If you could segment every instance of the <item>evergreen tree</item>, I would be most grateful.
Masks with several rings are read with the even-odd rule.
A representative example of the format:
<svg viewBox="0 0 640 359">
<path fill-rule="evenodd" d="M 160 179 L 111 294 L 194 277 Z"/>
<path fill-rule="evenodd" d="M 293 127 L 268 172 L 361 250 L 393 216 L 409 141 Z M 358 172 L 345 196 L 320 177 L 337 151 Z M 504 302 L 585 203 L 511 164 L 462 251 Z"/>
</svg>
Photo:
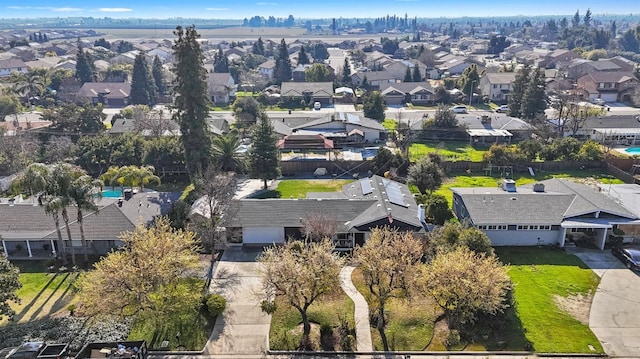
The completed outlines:
<svg viewBox="0 0 640 359">
<path fill-rule="evenodd" d="M 537 68 L 530 72 L 526 90 L 525 91 L 522 98 L 520 113 L 523 118 L 529 120 L 535 119 L 539 114 L 543 113 L 547 106 L 546 100 L 545 89 L 546 82 L 545 79 L 544 70 Z"/>
<path fill-rule="evenodd" d="M 575 27 L 579 26 L 581 21 L 579 12 L 579 8 L 574 15 L 572 21 L 572 26 Z"/>
<path fill-rule="evenodd" d="M 257 42 L 254 43 L 252 47 L 252 50 L 253 54 L 258 55 L 264 56 L 265 52 L 264 48 L 264 44 L 261 38 L 258 38 Z"/>
<path fill-rule="evenodd" d="M 309 58 L 304 46 L 302 46 L 299 52 L 298 57 L 298 65 L 302 65 L 309 64 L 310 62 Z"/>
<path fill-rule="evenodd" d="M 412 75 L 411 71 L 409 67 L 407 67 L 405 72 L 405 76 L 404 77 L 403 82 L 412 82 Z"/>
<path fill-rule="evenodd" d="M 225 56 L 221 47 L 219 47 L 218 52 L 214 57 L 214 69 L 213 69 L 215 73 L 228 73 L 229 71 L 229 65 L 227 56 Z"/>
<path fill-rule="evenodd" d="M 151 74 L 144 55 L 141 51 L 135 58 L 133 67 L 130 97 L 132 104 L 137 105 L 137 104 L 152 105 L 156 96 L 156 87 L 153 76 Z"/>
<path fill-rule="evenodd" d="M 462 75 L 458 80 L 458 86 L 463 93 L 468 97 L 473 93 L 479 84 L 480 77 L 478 71 L 477 64 L 473 64 L 465 69 Z"/>
<path fill-rule="evenodd" d="M 364 116 L 368 118 L 374 119 L 378 121 L 383 121 L 385 117 L 385 113 L 384 113 L 386 105 L 382 96 L 379 91 L 374 91 L 374 92 L 366 94 L 363 100 L 363 108 Z"/>
<path fill-rule="evenodd" d="M 422 80 L 422 76 L 418 65 L 416 64 L 415 66 L 414 64 L 412 78 L 413 82 L 419 82 Z"/>
<path fill-rule="evenodd" d="M 511 93 L 508 99 L 509 115 L 515 117 L 520 117 L 521 113 L 522 101 L 524 93 L 527 87 L 529 77 L 530 69 L 530 65 L 526 65 L 517 72 L 515 79 L 513 83 Z"/>
<path fill-rule="evenodd" d="M 590 26 L 592 18 L 592 13 L 590 9 L 587 9 L 586 13 L 585 13 L 583 21 L 585 26 L 588 27 Z"/>
<path fill-rule="evenodd" d="M 47 33 L 43 34 L 43 41 L 46 42 L 48 41 L 48 38 L 46 34 Z"/>
<path fill-rule="evenodd" d="M 164 78 L 164 74 L 162 62 L 158 56 L 155 56 L 152 67 L 152 74 L 154 82 L 156 88 L 156 92 L 158 96 L 164 96 L 166 91 L 166 84 Z"/>
<path fill-rule="evenodd" d="M 177 37 L 172 48 L 176 59 L 176 64 L 173 70 L 176 78 L 174 87 L 175 97 L 174 107 L 177 111 L 174 117 L 180 125 L 181 137 L 185 155 L 185 161 L 189 175 L 193 178 L 206 172 L 211 152 L 211 141 L 206 120 L 208 116 L 210 103 L 207 96 L 207 84 L 206 79 L 207 73 L 204 67 L 204 57 L 198 40 L 199 36 L 194 26 L 187 27 L 186 31 L 179 25 L 174 32 Z"/>
<path fill-rule="evenodd" d="M 351 83 L 351 77 L 350 79 L 351 73 L 351 69 L 350 64 L 348 58 L 345 57 L 342 72 L 342 82 L 345 86 L 346 85 Z"/>
<path fill-rule="evenodd" d="M 291 63 L 289 58 L 288 47 L 283 37 L 277 50 L 275 72 L 274 77 L 278 83 L 286 82 L 291 80 L 292 74 Z"/>
<path fill-rule="evenodd" d="M 44 42 L 43 34 L 41 32 L 39 33 L 38 34 L 38 42 L 42 43 L 43 42 Z"/>
<path fill-rule="evenodd" d="M 361 84 L 361 87 L 367 89 L 369 86 L 369 82 L 367 78 L 366 73 L 363 77 Z"/>
<path fill-rule="evenodd" d="M 617 31 L 617 28 L 616 21 L 614 20 L 611 25 L 610 30 L 611 36 L 615 39 Z"/>
<path fill-rule="evenodd" d="M 560 26 L 562 29 L 566 29 L 568 26 L 568 21 L 566 17 L 563 17 L 560 22 Z"/>
<path fill-rule="evenodd" d="M 76 72 L 75 76 L 81 83 L 90 82 L 95 82 L 95 70 L 93 65 L 93 61 L 90 54 L 84 51 L 79 40 L 78 43 L 78 50 L 76 60 Z"/>
<path fill-rule="evenodd" d="M 253 129 L 252 138 L 252 147 L 249 155 L 250 169 L 252 176 L 263 180 L 264 188 L 267 189 L 267 180 L 275 179 L 280 174 L 279 163 L 279 153 L 276 144 L 277 139 L 272 125 L 270 120 L 264 112 L 262 112 L 260 119 Z"/>
</svg>

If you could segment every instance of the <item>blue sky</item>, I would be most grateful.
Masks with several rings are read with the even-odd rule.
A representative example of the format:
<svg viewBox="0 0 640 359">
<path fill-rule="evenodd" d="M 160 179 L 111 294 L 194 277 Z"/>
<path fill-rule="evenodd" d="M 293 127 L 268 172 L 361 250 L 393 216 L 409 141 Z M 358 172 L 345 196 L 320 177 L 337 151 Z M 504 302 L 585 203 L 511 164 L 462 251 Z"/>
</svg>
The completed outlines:
<svg viewBox="0 0 640 359">
<path fill-rule="evenodd" d="M 325 0 L 315 1 L 297 0 L 293 1 L 273 0 L 188 0 L 184 1 L 168 0 L 93 0 L 2 0 L 0 7 L 0 18 L 22 18 L 84 16 L 122 18 L 136 17 L 145 18 L 195 17 L 202 18 L 239 19 L 256 15 L 267 16 L 285 17 L 292 13 L 295 18 L 372 17 L 394 14 L 402 15 L 406 12 L 409 16 L 434 17 L 490 16 L 572 14 L 579 8 L 582 15 L 589 7 L 594 14 L 627 14 L 640 12 L 640 5 L 634 0 L 539 0 L 535 1 L 501 0 L 372 0 L 365 1 L 347 0 Z"/>
</svg>

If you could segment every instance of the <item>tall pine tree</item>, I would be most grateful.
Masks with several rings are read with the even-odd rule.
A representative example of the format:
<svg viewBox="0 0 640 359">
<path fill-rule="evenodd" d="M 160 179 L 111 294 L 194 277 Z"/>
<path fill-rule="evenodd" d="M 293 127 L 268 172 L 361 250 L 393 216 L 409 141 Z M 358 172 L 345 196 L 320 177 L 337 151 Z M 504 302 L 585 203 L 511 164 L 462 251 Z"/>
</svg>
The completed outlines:
<svg viewBox="0 0 640 359">
<path fill-rule="evenodd" d="M 176 63 L 173 70 L 176 78 L 174 87 L 175 97 L 174 107 L 178 110 L 173 117 L 180 124 L 181 138 L 183 145 L 188 174 L 192 179 L 202 175 L 207 169 L 211 151 L 211 141 L 206 120 L 208 116 L 210 103 L 207 93 L 207 84 L 206 80 L 207 72 L 204 66 L 204 57 L 198 40 L 200 36 L 192 25 L 184 29 L 179 25 L 174 32 L 177 37 L 174 43 L 173 48 Z"/>
<path fill-rule="evenodd" d="M 150 71 L 144 54 L 141 51 L 135 58 L 132 75 L 131 90 L 130 95 L 131 103 L 136 105 L 138 104 L 151 105 L 154 103 L 156 95 L 156 87 L 154 79 Z"/>
<path fill-rule="evenodd" d="M 349 61 L 347 57 L 345 57 L 344 60 L 342 72 L 342 83 L 343 85 L 347 85 L 351 83 L 351 69 Z"/>
<path fill-rule="evenodd" d="M 299 52 L 298 57 L 298 65 L 302 65 L 309 64 L 310 62 L 309 58 L 304 46 L 302 46 Z"/>
<path fill-rule="evenodd" d="M 520 110 L 522 119 L 532 120 L 545 111 L 547 105 L 546 101 L 545 86 L 546 84 L 544 70 L 537 68 L 531 71 L 528 77 L 527 86 L 522 97 L 521 108 Z"/>
<path fill-rule="evenodd" d="M 529 66 L 528 64 L 517 72 L 515 79 L 512 86 L 511 92 L 508 99 L 509 115 L 515 117 L 520 117 L 523 97 L 528 84 L 529 74 L 531 70 Z"/>
<path fill-rule="evenodd" d="M 152 74 L 156 88 L 157 96 L 164 96 L 166 91 L 166 83 L 165 83 L 163 66 L 162 62 L 158 56 L 155 55 L 152 67 Z"/>
<path fill-rule="evenodd" d="M 75 77 L 82 83 L 95 81 L 95 71 L 92 58 L 90 54 L 84 51 L 79 40 L 78 42 L 78 50 L 76 60 L 76 72 Z"/>
<path fill-rule="evenodd" d="M 277 139 L 272 125 L 270 120 L 266 114 L 262 112 L 258 123 L 254 126 L 252 136 L 252 147 L 249 155 L 250 165 L 250 170 L 253 177 L 259 178 L 263 181 L 265 190 L 267 187 L 267 181 L 278 177 L 280 173 L 279 164 L 279 153 L 276 144 Z"/>
<path fill-rule="evenodd" d="M 286 82 L 291 80 L 292 74 L 291 64 L 288 51 L 288 47 L 283 37 L 279 46 L 278 47 L 276 57 L 275 78 L 278 83 Z"/>
<path fill-rule="evenodd" d="M 252 47 L 252 50 L 253 54 L 258 55 L 264 56 L 265 54 L 264 48 L 264 44 L 261 38 L 258 38 L 257 42 L 254 43 Z"/>
<path fill-rule="evenodd" d="M 422 80 L 422 76 L 418 65 L 416 63 L 413 68 L 412 77 L 413 82 L 419 82 Z"/>
</svg>

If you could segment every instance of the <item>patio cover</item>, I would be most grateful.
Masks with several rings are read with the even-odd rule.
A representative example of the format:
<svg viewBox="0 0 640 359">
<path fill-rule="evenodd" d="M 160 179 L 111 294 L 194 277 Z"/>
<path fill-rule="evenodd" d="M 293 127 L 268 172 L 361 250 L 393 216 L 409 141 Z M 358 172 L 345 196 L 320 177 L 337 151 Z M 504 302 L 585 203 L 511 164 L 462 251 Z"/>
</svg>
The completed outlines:
<svg viewBox="0 0 640 359">
<path fill-rule="evenodd" d="M 354 93 L 353 89 L 352 89 L 348 87 L 338 87 L 340 88 L 336 88 L 335 91 L 336 94 L 341 93 L 347 93 L 352 94 Z"/>
</svg>

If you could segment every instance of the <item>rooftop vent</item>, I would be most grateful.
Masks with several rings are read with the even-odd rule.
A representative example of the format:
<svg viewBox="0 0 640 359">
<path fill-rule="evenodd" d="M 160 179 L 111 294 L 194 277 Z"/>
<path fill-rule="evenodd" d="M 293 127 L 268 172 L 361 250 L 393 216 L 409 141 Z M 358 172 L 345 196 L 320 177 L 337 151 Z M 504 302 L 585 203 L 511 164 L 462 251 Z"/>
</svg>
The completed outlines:
<svg viewBox="0 0 640 359">
<path fill-rule="evenodd" d="M 539 193 L 545 192 L 545 187 L 543 183 L 535 183 L 533 186 L 533 191 Z"/>
<path fill-rule="evenodd" d="M 500 187 L 505 191 L 511 193 L 516 192 L 516 184 L 514 180 L 512 179 L 503 179 L 503 180 Z"/>
</svg>

